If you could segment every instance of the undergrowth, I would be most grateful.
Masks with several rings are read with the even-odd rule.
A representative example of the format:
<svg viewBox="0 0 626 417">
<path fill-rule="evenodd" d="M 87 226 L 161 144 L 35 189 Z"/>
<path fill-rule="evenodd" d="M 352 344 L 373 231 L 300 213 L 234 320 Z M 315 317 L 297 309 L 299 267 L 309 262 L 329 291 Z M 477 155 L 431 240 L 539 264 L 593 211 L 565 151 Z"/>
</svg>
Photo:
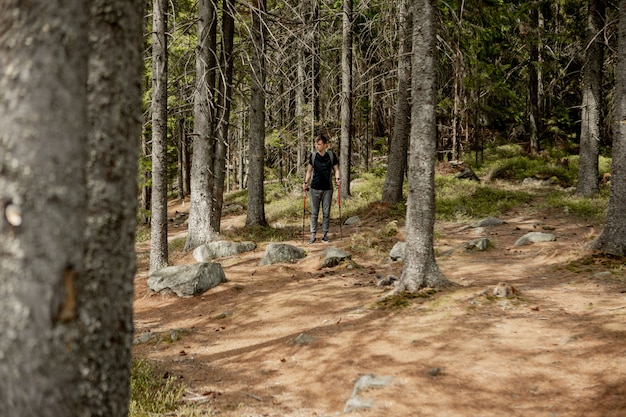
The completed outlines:
<svg viewBox="0 0 626 417">
<path fill-rule="evenodd" d="M 183 402 L 183 396 L 186 387 L 179 380 L 152 363 L 143 359 L 134 359 L 132 364 L 131 377 L 131 398 L 129 408 L 129 417 L 146 417 L 165 416 L 188 417 L 207 417 L 216 415 L 213 410 L 201 408 L 196 405 L 188 405 Z"/>
<path fill-rule="evenodd" d="M 131 396 L 129 417 L 149 417 L 155 414 L 162 414 L 174 411 L 181 405 L 184 390 L 184 386 L 175 378 L 168 374 L 161 371 L 147 360 L 139 359 L 135 359 L 132 364 L 131 377 Z"/>
</svg>

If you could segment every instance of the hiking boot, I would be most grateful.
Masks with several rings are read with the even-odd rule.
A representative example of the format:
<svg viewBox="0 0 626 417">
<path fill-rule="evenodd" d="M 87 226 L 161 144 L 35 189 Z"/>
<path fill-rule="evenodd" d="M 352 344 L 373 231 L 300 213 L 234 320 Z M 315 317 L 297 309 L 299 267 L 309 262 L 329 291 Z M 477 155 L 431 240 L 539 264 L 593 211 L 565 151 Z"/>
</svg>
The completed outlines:
<svg viewBox="0 0 626 417">
<path fill-rule="evenodd" d="M 313 244 L 316 240 L 316 236 L 315 235 L 311 235 L 309 242 L 309 244 Z"/>
<path fill-rule="evenodd" d="M 325 234 L 324 234 L 321 240 L 322 240 L 323 243 L 329 243 L 329 239 L 327 235 Z"/>
</svg>

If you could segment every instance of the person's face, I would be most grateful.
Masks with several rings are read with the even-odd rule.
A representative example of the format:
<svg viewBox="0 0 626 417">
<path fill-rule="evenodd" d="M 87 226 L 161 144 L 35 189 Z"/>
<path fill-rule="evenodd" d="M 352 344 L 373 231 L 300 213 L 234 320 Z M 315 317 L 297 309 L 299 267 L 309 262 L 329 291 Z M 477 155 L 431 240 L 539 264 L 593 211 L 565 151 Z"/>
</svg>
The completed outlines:
<svg viewBox="0 0 626 417">
<path fill-rule="evenodd" d="M 326 150 L 328 147 L 328 143 L 324 143 L 322 140 L 318 140 L 315 144 L 316 149 L 320 154 L 324 154 Z"/>
</svg>

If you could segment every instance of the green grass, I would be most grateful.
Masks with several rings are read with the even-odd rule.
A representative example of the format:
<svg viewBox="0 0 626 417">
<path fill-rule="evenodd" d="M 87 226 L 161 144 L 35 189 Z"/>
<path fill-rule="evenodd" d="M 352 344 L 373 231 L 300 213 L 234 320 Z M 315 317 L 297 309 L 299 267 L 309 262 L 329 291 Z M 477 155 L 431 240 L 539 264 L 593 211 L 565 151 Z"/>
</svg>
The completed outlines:
<svg viewBox="0 0 626 417">
<path fill-rule="evenodd" d="M 554 192 L 549 195 L 546 201 L 546 207 L 560 208 L 568 213 L 584 219 L 604 221 L 608 204 L 608 199 L 609 189 L 601 189 L 599 194 L 591 198 L 586 198 L 578 197 L 570 193 L 559 191 Z"/>
<path fill-rule="evenodd" d="M 437 175 L 435 179 L 436 220 L 470 220 L 502 215 L 513 208 L 526 204 L 536 197 L 535 191 L 513 189 L 525 178 L 532 177 L 545 179 L 549 178 L 562 187 L 574 187 L 577 179 L 578 155 L 567 155 L 562 149 L 545 150 L 540 156 L 529 157 L 519 145 L 504 145 L 486 149 L 480 167 L 473 167 L 478 176 L 486 176 L 500 181 L 479 183 L 455 178 L 453 174 Z M 303 212 L 304 194 L 301 188 L 301 177 L 293 176 L 284 179 L 282 183 L 275 181 L 265 184 L 265 215 L 270 227 L 250 227 L 222 232 L 228 239 L 272 242 L 283 241 L 300 237 L 303 217 L 307 231 L 310 214 L 310 198 L 307 193 L 307 209 Z M 391 207 L 379 205 L 385 178 L 384 165 L 373 167 L 372 172 L 355 175 L 351 183 L 351 196 L 341 200 L 341 217 L 343 221 L 352 216 L 365 216 L 375 211 L 381 221 L 389 222 L 396 220 L 403 223 L 406 212 L 405 202 Z M 561 208 L 576 216 L 592 219 L 604 219 L 609 193 L 605 188 L 594 198 L 577 198 L 564 190 L 547 189 L 546 207 Z M 240 190 L 225 194 L 225 202 L 247 208 L 247 190 Z M 600 155 L 599 162 L 599 175 L 609 171 L 611 159 Z M 336 223 L 340 214 L 335 190 L 330 220 Z M 149 228 L 138 228 L 137 242 L 149 239 Z M 181 242 L 170 242 L 170 251 L 179 251 Z M 567 157 L 568 165 L 558 164 L 558 158 Z M 473 154 L 466 154 L 464 160 L 473 162 Z M 514 184 L 508 187 L 507 182 Z"/>
<path fill-rule="evenodd" d="M 441 220 L 462 220 L 477 219 L 492 216 L 497 216 L 514 207 L 528 202 L 532 199 L 532 195 L 526 192 L 505 190 L 473 181 L 456 179 L 452 176 L 437 176 L 435 180 L 436 188 L 436 219 Z"/>
<path fill-rule="evenodd" d="M 129 417 L 149 417 L 155 414 L 163 414 L 174 411 L 181 406 L 182 397 L 184 392 L 184 386 L 177 379 L 162 372 L 154 365 L 147 360 L 135 359 L 133 361 L 131 373 L 131 396 Z"/>
</svg>

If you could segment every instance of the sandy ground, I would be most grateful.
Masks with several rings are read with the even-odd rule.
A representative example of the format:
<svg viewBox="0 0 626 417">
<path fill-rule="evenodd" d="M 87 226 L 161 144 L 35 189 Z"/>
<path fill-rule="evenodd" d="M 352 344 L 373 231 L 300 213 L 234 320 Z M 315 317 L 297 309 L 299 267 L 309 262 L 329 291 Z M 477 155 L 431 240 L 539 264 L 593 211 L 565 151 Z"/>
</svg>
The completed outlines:
<svg viewBox="0 0 626 417">
<path fill-rule="evenodd" d="M 436 223 L 436 245 L 438 266 L 457 287 L 407 300 L 407 307 L 382 307 L 376 302 L 388 290 L 376 286 L 376 275 L 400 274 L 402 264 L 385 262 L 387 255 L 368 239 L 384 225 L 375 216 L 354 226 L 343 226 L 342 240 L 333 224 L 330 245 L 353 252 L 353 263 L 320 270 L 320 254 L 326 244 L 303 245 L 300 240 L 286 242 L 306 248 L 309 256 L 298 263 L 258 266 L 267 243 L 259 243 L 257 249 L 236 257 L 219 259 L 229 281 L 197 297 L 184 299 L 169 295 L 151 294 L 147 288 L 147 246 L 138 245 L 135 311 L 136 336 L 149 331 L 164 335 L 164 341 L 137 344 L 134 356 L 153 360 L 188 386 L 185 400 L 207 410 L 207 415 L 236 416 L 466 416 L 626 417 L 626 275 L 623 260 L 600 257 L 584 247 L 602 228 L 557 211 L 546 212 L 531 206 L 501 217 L 506 224 L 482 230 L 468 227 L 468 223 Z M 557 235 L 556 241 L 517 247 L 512 244 L 528 231 L 548 231 Z M 495 246 L 484 252 L 468 252 L 461 244 L 477 237 L 487 237 Z M 492 291 L 498 282 L 508 282 L 518 290 L 512 298 L 493 298 Z M 246 217 L 232 214 L 224 220 L 226 227 L 241 227 Z M 193 263 L 189 254 L 171 260 L 173 264 Z M 170 216 L 186 209 L 175 201 L 170 204 Z M 169 231 L 173 237 L 184 236 L 184 224 Z M 174 343 L 166 337 L 176 328 L 183 331 Z M 373 385 L 354 386 L 368 374 Z"/>
</svg>

